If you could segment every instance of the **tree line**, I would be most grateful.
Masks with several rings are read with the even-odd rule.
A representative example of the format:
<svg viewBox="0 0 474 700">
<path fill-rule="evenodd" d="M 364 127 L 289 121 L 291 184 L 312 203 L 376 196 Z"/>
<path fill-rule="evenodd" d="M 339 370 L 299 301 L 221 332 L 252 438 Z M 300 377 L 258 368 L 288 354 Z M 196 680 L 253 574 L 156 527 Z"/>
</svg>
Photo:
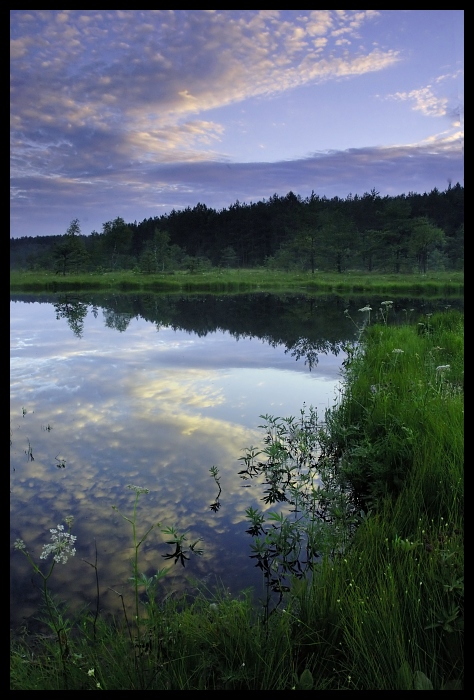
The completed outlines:
<svg viewBox="0 0 474 700">
<path fill-rule="evenodd" d="M 383 197 L 374 189 L 360 196 L 349 194 L 345 199 L 320 197 L 314 193 L 304 199 L 292 192 L 284 196 L 275 195 L 255 203 L 235 203 L 219 211 L 201 204 L 129 224 L 120 217 L 104 223 L 101 232 L 93 231 L 87 236 L 81 232 L 79 219 L 74 218 L 63 236 L 27 236 L 10 240 L 10 268 L 16 270 L 47 270 L 59 274 L 129 270 L 145 273 L 164 273 L 179 270 L 199 271 L 214 268 L 264 267 L 292 271 L 335 271 L 342 273 L 348 269 L 397 273 L 434 270 L 459 270 L 463 268 L 464 232 L 464 188 L 458 183 L 442 192 L 436 189 L 424 194 L 412 193 Z"/>
</svg>

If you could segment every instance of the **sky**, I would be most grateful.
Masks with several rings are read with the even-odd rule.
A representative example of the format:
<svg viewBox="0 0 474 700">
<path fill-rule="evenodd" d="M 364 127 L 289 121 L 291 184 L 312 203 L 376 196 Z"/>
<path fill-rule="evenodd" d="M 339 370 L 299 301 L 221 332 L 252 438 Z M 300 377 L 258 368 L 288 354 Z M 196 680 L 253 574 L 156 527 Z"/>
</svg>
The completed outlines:
<svg viewBox="0 0 474 700">
<path fill-rule="evenodd" d="M 119 217 L 130 223 L 202 203 L 219 211 L 236 202 L 251 203 L 293 192 L 303 198 L 312 195 L 344 198 L 376 189 L 383 196 L 446 189 L 449 184 L 464 183 L 463 135 L 464 131 L 464 11 L 458 10 L 14 10 L 10 12 L 11 59 L 10 144 L 11 180 L 11 237 L 64 234 L 73 218 L 79 219 L 82 233 L 101 232 L 104 223 Z"/>
</svg>

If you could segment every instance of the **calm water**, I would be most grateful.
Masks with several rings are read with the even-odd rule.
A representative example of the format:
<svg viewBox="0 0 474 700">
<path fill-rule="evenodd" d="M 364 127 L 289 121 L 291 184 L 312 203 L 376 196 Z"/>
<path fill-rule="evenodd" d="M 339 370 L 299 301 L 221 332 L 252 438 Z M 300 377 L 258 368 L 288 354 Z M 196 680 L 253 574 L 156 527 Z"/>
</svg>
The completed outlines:
<svg viewBox="0 0 474 700">
<path fill-rule="evenodd" d="M 140 498 L 139 534 L 157 522 L 189 531 L 189 538 L 203 538 L 204 555 L 185 566 L 174 565 L 163 590 L 193 586 L 192 576 L 212 588 L 219 579 L 233 592 L 249 586 L 261 587 L 261 579 L 249 556 L 249 537 L 246 533 L 245 508 L 262 506 L 258 486 L 246 487 L 236 474 L 241 467 L 238 459 L 248 445 L 262 446 L 261 414 L 298 416 L 303 404 L 316 406 L 322 416 L 336 399 L 345 342 L 354 338 L 355 327 L 343 312 L 346 307 L 358 321 L 357 309 L 372 300 L 254 294 L 237 297 L 125 296 L 11 297 L 11 414 L 10 418 L 11 542 L 22 537 L 36 561 L 53 528 L 69 514 L 74 515 L 77 554 L 65 565 L 56 565 L 50 588 L 75 606 L 94 601 L 95 581 L 92 566 L 97 545 L 102 609 L 118 611 L 118 597 L 109 588 L 129 594 L 131 528 L 111 507 L 116 504 L 124 514 L 131 515 L 134 494 L 125 487 L 130 483 L 151 489 Z M 36 615 L 40 594 L 25 556 L 11 550 L 11 625 L 16 627 Z M 150 575 L 166 563 L 161 555 L 170 551 L 159 531 L 152 531 L 141 550 L 141 570 Z M 210 508 L 218 490 L 208 471 L 216 465 L 222 480 L 221 508 L 215 513 Z M 406 316 L 414 302 L 405 299 L 396 304 L 399 319 Z"/>
</svg>

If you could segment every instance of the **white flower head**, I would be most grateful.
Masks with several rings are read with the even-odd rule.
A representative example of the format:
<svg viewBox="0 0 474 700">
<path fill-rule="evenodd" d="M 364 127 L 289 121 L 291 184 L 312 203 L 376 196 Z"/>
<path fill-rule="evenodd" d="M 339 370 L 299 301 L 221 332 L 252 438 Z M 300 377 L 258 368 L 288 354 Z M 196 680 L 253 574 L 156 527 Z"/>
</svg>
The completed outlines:
<svg viewBox="0 0 474 700">
<path fill-rule="evenodd" d="M 380 303 L 382 304 L 380 305 L 385 306 L 389 306 L 393 305 L 393 301 L 384 301 Z"/>
<path fill-rule="evenodd" d="M 23 540 L 18 538 L 15 542 L 14 544 L 14 548 L 21 551 L 26 549 L 26 546 Z"/>
<path fill-rule="evenodd" d="M 358 310 L 361 312 L 370 312 L 372 309 L 373 308 L 369 306 L 365 306 Z"/>
<path fill-rule="evenodd" d="M 396 348 L 392 350 L 392 353 L 396 354 L 400 354 L 404 352 L 405 351 L 399 348 Z"/>
<path fill-rule="evenodd" d="M 149 493 L 149 489 L 145 487 L 141 487 L 134 485 L 131 484 L 127 485 L 128 490 L 129 489 L 135 491 L 137 495 L 141 494 L 142 493 L 148 494 Z"/>
<path fill-rule="evenodd" d="M 43 550 L 40 559 L 47 559 L 51 553 L 56 563 L 61 563 L 65 564 L 69 557 L 75 556 L 76 550 L 74 546 L 73 546 L 77 538 L 76 536 L 72 535 L 68 532 L 64 532 L 64 525 L 57 525 L 57 528 L 50 529 L 52 543 L 50 544 L 43 545 Z"/>
<path fill-rule="evenodd" d="M 450 369 L 450 365 L 448 364 L 446 365 L 441 365 L 437 367 L 436 368 L 436 372 L 442 372 L 446 371 Z"/>
</svg>

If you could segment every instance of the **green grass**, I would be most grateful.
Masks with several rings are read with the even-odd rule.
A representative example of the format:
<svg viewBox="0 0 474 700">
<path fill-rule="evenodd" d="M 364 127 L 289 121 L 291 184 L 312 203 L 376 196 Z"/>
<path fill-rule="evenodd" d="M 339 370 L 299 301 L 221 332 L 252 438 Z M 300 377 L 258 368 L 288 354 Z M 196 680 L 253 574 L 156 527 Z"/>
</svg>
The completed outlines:
<svg viewBox="0 0 474 700">
<path fill-rule="evenodd" d="M 120 272 L 70 274 L 64 277 L 46 272 L 24 272 L 12 271 L 10 277 L 10 290 L 27 292 L 44 291 L 103 290 L 128 291 L 178 291 L 239 292 L 261 289 L 287 291 L 304 289 L 329 293 L 358 293 L 367 292 L 392 294 L 407 293 L 418 295 L 462 295 L 464 288 L 464 272 L 445 272 L 407 275 L 364 273 L 350 271 L 340 274 L 322 272 L 297 274 L 263 269 L 250 269 L 234 270 L 230 269 L 196 273 L 178 272 L 170 274 L 157 274 L 149 275 L 130 271 Z"/>
<path fill-rule="evenodd" d="M 408 689 L 416 671 L 422 672 L 438 689 L 450 683 L 454 686 L 463 676 L 463 316 L 457 312 L 430 316 L 425 325 L 398 327 L 376 326 L 368 329 L 364 351 L 356 354 L 347 369 L 347 385 L 340 409 L 334 416 L 333 436 L 340 451 L 340 469 L 357 493 L 362 507 L 372 513 L 358 528 L 350 550 L 339 566 L 332 567 L 326 584 L 337 598 L 337 627 L 341 628 L 341 644 L 345 650 L 344 664 L 356 689 Z M 318 597 L 310 599 L 316 605 Z"/>
<path fill-rule="evenodd" d="M 435 464 L 445 465 L 449 454 L 454 453 L 456 460 L 462 455 L 463 380 L 463 313 L 453 312 L 425 317 L 425 323 L 403 327 L 375 326 L 366 330 L 366 341 L 370 347 L 370 351 L 356 357 L 347 368 L 348 385 L 338 420 L 343 422 L 347 436 L 345 440 L 345 472 L 351 480 L 352 486 L 365 497 L 382 497 L 386 494 L 396 495 L 405 485 L 421 443 L 432 461 L 428 481 L 433 480 Z M 447 488 L 446 475 L 450 481 L 453 473 L 442 466 L 440 474 L 443 488 Z M 436 513 L 442 500 L 431 495 Z M 416 471 L 419 479 L 423 466 L 421 462 Z"/>
<path fill-rule="evenodd" d="M 119 615 L 112 621 L 87 611 L 75 621 L 57 612 L 56 633 L 48 637 L 14 636 L 10 655 L 11 689 L 99 689 L 150 689 L 287 690 L 292 689 L 359 690 L 463 689 L 464 663 L 463 634 L 464 608 L 463 567 L 463 313 L 449 311 L 426 318 L 424 325 L 375 326 L 364 329 L 361 346 L 348 351 L 345 388 L 339 404 L 327 418 L 327 450 L 334 458 L 335 473 L 350 485 L 363 517 L 348 547 L 338 555 L 321 559 L 312 575 L 294 581 L 290 593 L 269 617 L 254 607 L 249 593 L 233 599 L 223 590 L 216 595 L 204 590 L 191 597 L 149 598 L 141 614 L 141 635 Z"/>
</svg>

